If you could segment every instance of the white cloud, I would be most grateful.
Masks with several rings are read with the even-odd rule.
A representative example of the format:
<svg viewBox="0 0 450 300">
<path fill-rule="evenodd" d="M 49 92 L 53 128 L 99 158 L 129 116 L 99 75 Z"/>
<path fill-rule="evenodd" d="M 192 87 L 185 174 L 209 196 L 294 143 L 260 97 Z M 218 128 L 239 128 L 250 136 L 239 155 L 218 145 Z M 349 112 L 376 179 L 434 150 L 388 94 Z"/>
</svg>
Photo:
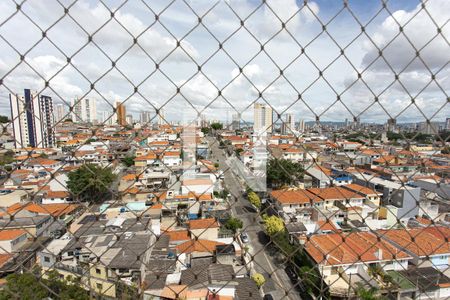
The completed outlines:
<svg viewBox="0 0 450 300">
<path fill-rule="evenodd" d="M 183 86 L 180 91 L 199 111 L 218 95 L 218 90 L 226 86 L 221 95 L 205 112 L 210 116 L 225 120 L 227 109 L 233 112 L 230 104 L 239 110 L 247 109 L 242 116 L 251 118 L 251 105 L 259 96 L 258 90 L 263 91 L 263 97 L 279 112 L 287 110 L 296 114 L 296 119 L 310 119 L 315 116 L 297 96 L 302 92 L 304 100 L 316 114 L 321 114 L 324 119 L 342 120 L 362 113 L 362 119 L 383 121 L 388 117 L 378 104 L 366 109 L 374 102 L 372 92 L 360 81 L 340 97 L 351 113 L 340 103 L 326 110 L 336 99 L 336 94 L 322 79 L 310 86 L 319 73 L 314 64 L 323 71 L 339 54 L 339 48 L 323 33 L 314 42 L 308 43 L 322 29 L 315 16 L 325 21 L 328 8 L 321 9 L 317 3 L 308 1 L 307 7 L 295 0 L 271 0 L 267 2 L 271 9 L 264 5 L 250 17 L 246 18 L 256 7 L 254 2 L 245 0 L 222 2 L 203 19 L 203 25 L 198 25 L 195 16 L 183 3 L 176 3 L 162 14 L 159 22 L 146 30 L 154 21 L 154 15 L 140 3 L 128 3 L 115 13 L 115 17 L 133 35 L 138 36 L 138 42 L 144 51 L 135 46 L 122 56 L 133 43 L 133 38 L 117 21 L 111 20 L 110 11 L 100 3 L 81 0 L 70 8 L 70 14 L 83 29 L 67 17 L 48 31 L 48 37 L 68 56 L 78 52 L 71 61 L 75 68 L 67 64 L 65 55 L 45 40 L 26 55 L 27 61 L 47 79 L 65 68 L 49 82 L 51 86 L 65 101 L 86 94 L 99 100 L 98 111 L 111 110 L 109 106 L 101 107 L 104 103 L 103 96 L 110 103 L 128 98 L 127 110 L 136 115 L 143 110 L 153 110 L 151 103 L 159 107 L 176 94 L 176 86 Z M 437 84 L 428 84 L 432 76 L 422 62 L 416 59 L 399 77 L 409 95 L 399 83 L 391 85 L 395 76 L 382 60 L 377 60 L 378 50 L 366 39 L 358 39 L 345 51 L 350 60 L 360 70 L 367 68 L 362 77 L 373 92 L 380 95 L 380 104 L 395 115 L 411 103 L 410 94 L 416 98 L 416 104 L 428 117 L 446 102 L 445 95 Z M 424 12 L 414 15 L 420 10 L 420 6 L 411 10 L 398 10 L 390 17 L 374 22 L 370 36 L 380 48 L 386 46 L 399 31 L 395 20 L 404 25 L 404 32 L 415 46 L 420 48 L 436 35 L 438 29 Z M 450 84 L 450 70 L 446 63 L 450 62 L 450 49 L 445 40 L 439 35 L 419 52 L 428 67 L 434 72 L 443 68 L 436 76 L 437 81 L 448 95 Z M 0 27 L 0 32 L 24 54 L 35 40 L 41 39 L 41 32 L 18 16 Z M 356 80 L 356 72 L 343 57 L 323 72 L 326 79 L 339 94 Z M 400 36 L 385 49 L 383 55 L 396 71 L 402 70 L 415 55 L 415 51 L 404 37 Z M 25 88 L 44 89 L 44 81 L 23 64 L 4 79 L 5 86 L 20 93 Z M 28 1 L 25 10 L 45 28 L 62 13 L 62 8 L 56 3 L 42 5 L 39 1 Z M 169 120 L 181 119 L 180 114 L 195 115 L 195 110 L 178 94 L 165 107 Z M 292 60 L 301 53 L 299 45 L 284 31 L 265 45 L 265 52 L 260 52 L 260 44 L 240 26 L 239 18 L 244 19 L 246 27 L 263 43 L 281 28 L 281 21 L 287 22 L 286 28 L 303 45 L 308 45 L 304 54 L 291 64 Z M 450 2 L 443 0 L 431 0 L 426 3 L 427 10 L 440 27 L 447 21 Z M 0 76 L 4 76 L 18 61 L 18 54 L 0 40 Z M 347 33 L 332 36 L 339 42 L 359 33 L 359 28 L 345 20 L 330 24 L 334 30 Z M 159 62 L 178 45 L 176 41 L 197 24 L 196 29 L 180 42 L 185 51 L 177 49 L 160 66 L 160 70 L 147 79 L 156 67 L 143 51 Z M 77 52 L 87 41 L 87 36 L 95 32 L 93 41 L 113 60 L 121 57 L 115 69 L 104 75 L 111 68 L 111 62 L 93 43 Z M 406 120 L 423 119 L 417 108 L 410 108 L 399 116 Z M 189 2 L 200 15 L 206 12 L 213 4 L 203 1 Z M 220 41 L 227 53 L 220 51 L 202 67 L 202 71 L 214 84 L 197 71 L 197 65 L 207 60 L 218 48 Z M 0 90 L 0 111 L 6 112 L 8 90 L 4 86 Z M 0 21 L 10 14 L 9 6 L 0 2 Z M 162 1 L 160 6 L 153 2 L 148 4 L 158 12 L 166 5 Z M 448 106 L 435 117 L 442 118 L 450 114 Z M 442 34 L 449 40 L 450 26 L 442 28 Z M 90 91 L 90 82 L 96 82 L 95 87 L 102 96 Z M 280 68 L 288 67 L 284 72 L 287 80 L 280 76 Z M 134 87 L 140 84 L 139 91 L 142 95 L 134 94 Z M 228 7 L 227 3 L 238 13 L 238 19 Z M 238 28 L 238 33 L 228 38 Z M 239 74 L 239 67 L 243 69 L 243 74 Z"/>
</svg>

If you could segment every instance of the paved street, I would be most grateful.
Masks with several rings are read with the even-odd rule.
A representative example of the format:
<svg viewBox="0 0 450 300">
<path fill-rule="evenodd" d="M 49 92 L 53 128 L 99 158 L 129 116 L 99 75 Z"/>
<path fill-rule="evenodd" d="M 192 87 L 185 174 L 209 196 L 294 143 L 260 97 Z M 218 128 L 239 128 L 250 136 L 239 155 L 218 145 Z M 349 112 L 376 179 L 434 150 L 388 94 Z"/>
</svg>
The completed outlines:
<svg viewBox="0 0 450 300">
<path fill-rule="evenodd" d="M 226 187 L 232 196 L 234 203 L 230 203 L 232 207 L 232 212 L 234 216 L 242 220 L 244 224 L 244 231 L 248 233 L 250 241 L 248 244 L 249 251 L 254 258 L 252 265 L 254 271 L 262 274 L 266 277 L 266 282 L 263 287 L 264 294 L 270 293 L 276 299 L 302 299 L 284 270 L 284 266 L 276 263 L 275 258 L 276 255 L 270 256 L 268 249 L 264 246 L 270 241 L 262 229 L 261 219 L 248 201 L 243 195 L 244 187 L 239 181 L 226 163 L 227 158 L 223 150 L 219 148 L 219 142 L 213 138 L 208 138 L 212 153 L 211 160 L 219 163 L 219 168 L 224 171 L 224 182 Z M 285 291 L 289 291 L 287 296 Z"/>
</svg>

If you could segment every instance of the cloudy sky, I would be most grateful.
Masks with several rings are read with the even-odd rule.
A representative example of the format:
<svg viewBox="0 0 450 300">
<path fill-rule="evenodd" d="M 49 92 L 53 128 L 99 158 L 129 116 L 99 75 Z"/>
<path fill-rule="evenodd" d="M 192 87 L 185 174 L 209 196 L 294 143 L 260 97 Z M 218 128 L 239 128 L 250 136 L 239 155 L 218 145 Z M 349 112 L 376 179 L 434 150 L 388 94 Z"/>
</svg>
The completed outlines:
<svg viewBox="0 0 450 300">
<path fill-rule="evenodd" d="M 168 121 L 189 120 L 201 113 L 208 118 L 226 120 L 239 110 L 244 120 L 251 120 L 254 101 L 269 103 L 277 113 L 293 113 L 296 119 L 314 120 L 316 116 L 325 121 L 357 117 L 366 122 L 383 122 L 391 116 L 401 122 L 422 121 L 426 119 L 441 121 L 450 116 L 448 97 L 450 89 L 450 27 L 449 22 L 450 0 L 428 0 L 423 4 L 413 0 L 391 0 L 383 7 L 381 1 L 349 1 L 347 8 L 342 1 L 321 0 L 311 1 L 279 0 L 274 1 L 240 0 L 220 1 L 198 0 L 172 1 L 110 0 L 101 2 L 89 0 L 74 1 L 28 0 L 18 10 L 14 1 L 3 0 L 0 5 L 0 114 L 9 114 L 9 92 L 22 93 L 24 88 L 30 88 L 53 97 L 55 103 L 69 102 L 74 97 L 96 98 L 98 112 L 109 111 L 116 100 L 126 100 L 127 111 L 137 117 L 140 111 L 163 107 Z"/>
</svg>

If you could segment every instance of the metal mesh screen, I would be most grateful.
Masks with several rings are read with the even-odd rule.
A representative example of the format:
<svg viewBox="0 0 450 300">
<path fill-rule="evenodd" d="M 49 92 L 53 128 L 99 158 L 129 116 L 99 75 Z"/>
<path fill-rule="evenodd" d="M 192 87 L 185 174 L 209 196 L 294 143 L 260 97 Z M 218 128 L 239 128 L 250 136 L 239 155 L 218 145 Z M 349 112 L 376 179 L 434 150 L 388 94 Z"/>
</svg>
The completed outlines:
<svg viewBox="0 0 450 300">
<path fill-rule="evenodd" d="M 413 1 L 274 1 L 217 1 L 71 0 L 27 1 L 5 0 L 0 2 L 0 121 L 2 126 L 0 156 L 0 299 L 338 299 L 444 299 L 450 297 L 449 236 L 450 111 L 448 94 L 450 85 L 449 2 L 445 0 Z"/>
</svg>

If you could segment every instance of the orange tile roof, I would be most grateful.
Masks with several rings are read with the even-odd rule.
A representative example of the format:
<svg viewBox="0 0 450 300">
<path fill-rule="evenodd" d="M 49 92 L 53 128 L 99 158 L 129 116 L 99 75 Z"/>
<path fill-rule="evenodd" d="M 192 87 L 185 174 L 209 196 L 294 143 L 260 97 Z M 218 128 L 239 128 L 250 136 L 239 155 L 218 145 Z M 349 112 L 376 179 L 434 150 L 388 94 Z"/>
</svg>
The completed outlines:
<svg viewBox="0 0 450 300">
<path fill-rule="evenodd" d="M 325 174 L 325 175 L 330 176 L 332 175 L 332 170 L 323 166 L 315 166 L 315 168 L 319 170 Z"/>
<path fill-rule="evenodd" d="M 450 231 L 442 229 L 439 233 L 435 228 L 434 232 L 426 228 L 423 229 L 413 229 L 405 230 L 407 229 L 384 230 L 379 231 L 382 236 L 385 237 L 418 256 L 437 255 L 450 253 L 450 243 L 445 241 L 445 238 L 450 239 Z"/>
<path fill-rule="evenodd" d="M 206 219 L 202 219 L 194 220 L 190 220 L 188 226 L 189 224 L 189 229 L 201 229 L 214 228 L 218 228 L 219 226 L 218 222 L 214 219 L 213 218 L 210 218 Z"/>
<path fill-rule="evenodd" d="M 173 157 L 179 157 L 181 154 L 181 152 L 177 151 L 166 151 L 165 153 L 164 151 L 164 156 Z"/>
<path fill-rule="evenodd" d="M 47 204 L 25 203 L 26 204 L 17 203 L 7 208 L 7 213 L 12 215 L 22 210 L 26 210 L 35 213 L 44 214 L 48 214 L 52 216 L 58 217 L 72 212 L 80 206 L 77 204 L 67 204 L 63 203 Z"/>
<path fill-rule="evenodd" d="M 351 191 L 342 187 L 330 187 L 328 188 L 312 188 L 308 189 L 308 191 L 325 200 L 343 200 L 348 199 L 363 198 L 362 196 L 358 194 L 353 191 Z"/>
<path fill-rule="evenodd" d="M 149 160 L 156 159 L 157 156 L 153 153 L 150 153 L 148 154 L 134 158 L 136 159 L 133 160 L 138 161 L 144 161 Z"/>
<path fill-rule="evenodd" d="M 418 222 L 424 225 L 431 225 L 432 223 L 432 221 L 428 219 L 421 217 L 417 216 L 416 219 Z"/>
<path fill-rule="evenodd" d="M 167 231 L 163 232 L 163 235 L 166 235 L 170 237 L 170 241 L 185 241 L 190 240 L 189 232 L 186 230 L 179 230 L 177 231 Z"/>
<path fill-rule="evenodd" d="M 321 202 L 322 200 L 311 193 L 307 190 L 303 190 L 299 189 L 295 190 L 283 189 L 285 190 L 272 190 L 271 195 L 274 199 L 283 204 L 302 204 L 314 202 Z"/>
<path fill-rule="evenodd" d="M 209 179 L 186 179 L 182 181 L 183 186 L 184 185 L 212 185 L 212 181 Z"/>
<path fill-rule="evenodd" d="M 429 233 L 432 234 L 440 239 L 442 239 L 444 240 L 450 236 L 450 228 L 441 226 L 429 226 L 424 229 L 424 230 Z"/>
<path fill-rule="evenodd" d="M 396 156 L 392 155 L 385 155 L 387 156 L 382 156 L 379 158 L 374 160 L 374 162 L 381 163 L 383 164 L 390 163 L 394 162 L 397 158 Z"/>
<path fill-rule="evenodd" d="M 165 286 L 162 291 L 160 297 L 163 299 L 185 299 L 186 297 L 187 286 L 185 285 L 168 285 L 170 286 Z"/>
<path fill-rule="evenodd" d="M 69 192 L 65 191 L 50 191 L 46 192 L 46 198 L 65 198 L 70 197 L 71 194 Z"/>
<path fill-rule="evenodd" d="M 136 179 L 137 176 L 139 180 L 143 178 L 143 175 L 142 174 L 138 175 L 134 174 L 127 174 L 125 175 L 121 178 L 121 179 L 125 181 L 135 181 Z"/>
<path fill-rule="evenodd" d="M 0 267 L 3 267 L 8 261 L 12 259 L 14 255 L 12 254 L 0 254 Z"/>
<path fill-rule="evenodd" d="M 224 243 L 208 240 L 204 240 L 200 239 L 198 240 L 190 240 L 181 244 L 176 246 L 177 251 L 180 253 L 186 253 L 188 254 L 194 252 L 206 252 L 213 253 L 215 250 L 217 245 L 225 245 Z"/>
<path fill-rule="evenodd" d="M 372 262 L 382 260 L 389 260 L 407 258 L 411 257 L 407 253 L 394 247 L 388 242 L 384 240 L 379 241 L 376 235 L 370 232 L 354 232 L 352 233 L 338 233 L 317 235 L 313 235 L 306 243 L 305 248 L 307 252 L 313 259 L 316 263 L 326 265 L 332 265 L 351 264 L 361 262 Z M 380 260 L 378 256 L 380 254 Z"/>
<path fill-rule="evenodd" d="M 377 191 L 367 187 L 357 184 L 348 184 L 341 187 L 346 188 L 352 191 L 362 194 L 366 196 L 371 195 L 382 195 L 382 193 L 378 192 Z"/>
<path fill-rule="evenodd" d="M 28 232 L 22 229 L 2 229 L 0 232 L 0 241 L 13 240 L 20 236 L 21 236 L 27 233 Z"/>
<path fill-rule="evenodd" d="M 325 231 L 331 231 L 336 233 L 340 231 L 336 228 L 336 226 L 331 222 L 333 221 L 327 220 L 321 220 L 317 222 L 318 225 L 320 230 Z"/>
<path fill-rule="evenodd" d="M 43 166 L 54 165 L 59 163 L 58 161 L 49 159 L 41 158 L 36 158 L 31 160 L 26 164 L 31 165 L 39 165 Z"/>
</svg>

